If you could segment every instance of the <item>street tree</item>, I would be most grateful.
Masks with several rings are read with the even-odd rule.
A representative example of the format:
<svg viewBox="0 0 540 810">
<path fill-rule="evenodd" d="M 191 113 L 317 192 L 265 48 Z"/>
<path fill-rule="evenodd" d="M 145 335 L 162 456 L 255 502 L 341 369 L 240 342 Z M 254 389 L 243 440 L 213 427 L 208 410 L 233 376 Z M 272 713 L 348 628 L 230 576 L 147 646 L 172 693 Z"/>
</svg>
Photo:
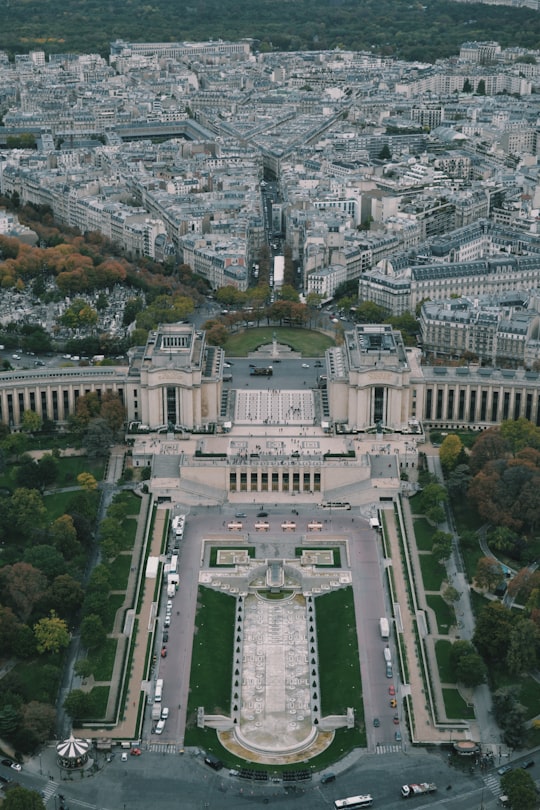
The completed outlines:
<svg viewBox="0 0 540 810">
<path fill-rule="evenodd" d="M 478 560 L 474 577 L 476 583 L 479 588 L 494 591 L 504 580 L 504 573 L 500 564 L 495 558 L 483 556 Z"/>
<path fill-rule="evenodd" d="M 519 810 L 534 810 L 537 806 L 537 795 L 535 782 L 530 774 L 525 769 L 517 768 L 509 771 L 501 776 L 501 789 L 506 796 L 507 794 L 510 807 Z"/>
<path fill-rule="evenodd" d="M 37 651 L 42 654 L 51 652 L 56 653 L 65 648 L 69 645 L 70 636 L 66 621 L 62 619 L 52 610 L 48 617 L 44 617 L 37 622 L 34 626 L 34 632 L 37 644 L 36 645 Z"/>
</svg>

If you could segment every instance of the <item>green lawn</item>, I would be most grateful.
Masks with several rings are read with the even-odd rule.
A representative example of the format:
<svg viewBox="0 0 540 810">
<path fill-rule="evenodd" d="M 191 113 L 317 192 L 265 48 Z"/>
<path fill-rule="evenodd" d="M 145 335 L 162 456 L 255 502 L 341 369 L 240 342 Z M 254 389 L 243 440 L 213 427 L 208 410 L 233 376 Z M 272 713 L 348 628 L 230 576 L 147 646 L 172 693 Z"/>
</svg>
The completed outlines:
<svg viewBox="0 0 540 810">
<path fill-rule="evenodd" d="M 118 590 L 122 591 L 126 589 L 128 579 L 132 563 L 132 558 L 130 554 L 119 554 L 112 563 L 108 566 L 111 573 L 111 590 Z"/>
<path fill-rule="evenodd" d="M 436 591 L 440 590 L 443 581 L 446 575 L 446 571 L 443 565 L 439 564 L 432 554 L 420 554 L 419 557 L 425 591 Z"/>
<path fill-rule="evenodd" d="M 425 551 L 431 551 L 433 543 L 433 535 L 436 530 L 425 518 L 419 518 L 414 520 L 414 531 L 418 550 Z"/>
<path fill-rule="evenodd" d="M 105 686 L 95 686 L 89 694 L 91 700 L 92 712 L 94 719 L 99 719 L 104 717 L 106 712 L 109 695 L 109 687 Z"/>
<path fill-rule="evenodd" d="M 87 656 L 92 668 L 92 673 L 96 681 L 110 681 L 112 676 L 115 657 L 117 646 L 117 639 L 113 638 L 107 638 L 104 645 L 100 650 Z"/>
<path fill-rule="evenodd" d="M 453 644 L 449 641 L 440 639 L 435 642 L 435 649 L 438 666 L 440 681 L 443 683 L 454 683 L 455 679 L 450 662 L 450 652 Z"/>
<path fill-rule="evenodd" d="M 525 719 L 530 720 L 540 714 L 540 686 L 531 676 L 527 675 L 520 678 L 504 673 L 497 672 L 493 678 L 493 690 L 515 685 L 519 689 L 518 700 L 526 709 Z"/>
<path fill-rule="evenodd" d="M 130 550 L 133 548 L 138 525 L 138 522 L 136 518 L 131 517 L 122 519 L 122 529 L 124 533 L 124 536 L 120 545 L 122 551 Z"/>
<path fill-rule="evenodd" d="M 115 618 L 118 610 L 124 603 L 125 598 L 124 594 L 109 594 L 107 602 L 107 616 L 104 622 L 105 629 L 107 633 L 112 632 Z"/>
<path fill-rule="evenodd" d="M 344 714 L 348 707 L 354 707 L 357 719 L 362 729 L 364 717 L 360 668 L 355 615 L 352 588 L 346 588 L 337 590 L 315 599 L 319 661 L 319 676 L 322 699 L 321 706 L 323 714 Z"/>
<path fill-rule="evenodd" d="M 427 604 L 435 611 L 437 619 L 438 630 L 439 634 L 447 634 L 451 626 L 456 624 L 456 620 L 455 611 L 452 605 L 450 605 L 439 595 L 428 594 L 426 597 Z"/>
<path fill-rule="evenodd" d="M 231 597 L 208 588 L 199 587 L 196 620 L 196 630 L 193 640 L 193 648 L 188 707 L 188 729 L 186 735 L 186 744 L 191 745 L 190 731 L 196 724 L 196 714 L 198 706 L 204 706 L 207 713 L 229 713 L 233 670 L 235 605 L 235 599 Z"/>
<path fill-rule="evenodd" d="M 102 480 L 105 466 L 105 461 L 101 459 L 96 460 L 90 459 L 86 456 L 72 456 L 58 459 L 59 473 L 57 481 L 57 486 L 72 486 L 77 485 L 77 477 L 80 473 L 85 472 L 91 473 L 98 482 Z"/>
<path fill-rule="evenodd" d="M 241 357 L 256 350 L 259 346 L 272 343 L 274 333 L 278 342 L 290 346 L 292 350 L 300 353 L 305 357 L 318 357 L 324 354 L 325 350 L 335 344 L 334 340 L 318 331 L 298 328 L 284 327 L 263 327 L 259 328 L 251 328 L 243 332 L 228 337 L 224 348 L 228 357 Z"/>
<path fill-rule="evenodd" d="M 141 498 L 129 490 L 124 490 L 116 495 L 114 498 L 114 503 L 118 503 L 125 504 L 127 508 L 127 514 L 134 516 L 139 515 L 142 502 Z"/>
<path fill-rule="evenodd" d="M 69 492 L 58 492 L 51 494 L 45 495 L 43 499 L 49 519 L 51 522 L 55 520 L 59 517 L 65 514 L 69 504 L 73 498 L 75 493 L 71 491 Z"/>
<path fill-rule="evenodd" d="M 450 719 L 473 719 L 475 716 L 473 708 L 464 701 L 457 689 L 450 688 L 442 689 L 446 715 Z"/>
<path fill-rule="evenodd" d="M 352 589 L 348 588 L 327 594 L 316 599 L 315 604 L 319 658 L 319 672 L 323 714 L 339 711 L 344 712 L 349 705 L 354 707 L 357 722 L 353 730 L 338 729 L 332 745 L 322 754 L 309 762 L 314 768 L 321 769 L 330 765 L 352 749 L 366 745 L 362 691 Z M 234 619 L 235 603 L 233 598 L 202 587 L 198 593 L 197 630 L 194 640 L 188 709 L 188 725 L 185 738 L 186 745 L 193 745 L 217 755 L 231 768 L 246 765 L 221 747 L 214 730 L 196 728 L 196 709 L 202 705 L 210 713 L 229 710 L 233 674 L 232 657 L 234 641 Z M 252 767 L 270 771 L 295 770 L 291 765 L 273 766 L 255 765 Z"/>
</svg>

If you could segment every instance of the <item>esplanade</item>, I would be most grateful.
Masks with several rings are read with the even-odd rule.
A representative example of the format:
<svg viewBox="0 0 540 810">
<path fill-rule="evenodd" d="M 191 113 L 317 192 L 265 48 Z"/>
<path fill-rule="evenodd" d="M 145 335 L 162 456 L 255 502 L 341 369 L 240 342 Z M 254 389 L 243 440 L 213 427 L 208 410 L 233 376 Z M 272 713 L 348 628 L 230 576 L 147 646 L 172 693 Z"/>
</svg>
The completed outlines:
<svg viewBox="0 0 540 810">
<path fill-rule="evenodd" d="M 118 395 L 126 408 L 128 424 L 139 423 L 151 431 L 160 430 L 177 435 L 195 432 L 217 433 L 235 424 L 265 425 L 268 433 L 276 426 L 318 426 L 333 434 L 419 434 L 423 425 L 449 429 L 465 427 L 486 428 L 507 419 L 526 418 L 540 426 L 539 373 L 522 369 L 494 369 L 472 365 L 453 367 L 421 365 L 421 351 L 405 347 L 400 334 L 388 325 L 358 325 L 344 334 L 343 345 L 328 349 L 317 387 L 296 391 L 281 392 L 279 380 L 273 389 L 251 380 L 249 390 L 236 391 L 224 381 L 225 355 L 222 348 L 207 345 L 205 333 L 188 324 L 170 324 L 150 332 L 145 346 L 130 350 L 128 366 L 53 367 L 0 372 L 0 420 L 18 431 L 25 411 L 29 410 L 62 426 L 75 411 L 77 398 L 94 391 L 99 398 L 109 391 Z"/>
</svg>

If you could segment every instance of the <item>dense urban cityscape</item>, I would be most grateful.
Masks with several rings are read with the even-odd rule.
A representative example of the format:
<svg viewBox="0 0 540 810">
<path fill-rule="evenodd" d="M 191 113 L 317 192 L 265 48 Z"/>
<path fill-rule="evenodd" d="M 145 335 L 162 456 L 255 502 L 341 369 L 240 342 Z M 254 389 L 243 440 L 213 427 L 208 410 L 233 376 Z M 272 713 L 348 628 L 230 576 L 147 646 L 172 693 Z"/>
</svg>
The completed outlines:
<svg viewBox="0 0 540 810">
<path fill-rule="evenodd" d="M 261 51 L 252 41 L 132 42 L 116 39 L 108 54 L 0 53 L 0 477 L 0 549 L 0 747 L 3 755 L 0 793 L 6 810 L 171 807 L 322 807 L 397 807 L 404 797 L 452 810 L 504 807 L 532 810 L 538 806 L 537 774 L 540 593 L 538 521 L 540 474 L 540 52 L 487 41 L 464 42 L 454 58 L 415 64 L 359 50 Z"/>
</svg>

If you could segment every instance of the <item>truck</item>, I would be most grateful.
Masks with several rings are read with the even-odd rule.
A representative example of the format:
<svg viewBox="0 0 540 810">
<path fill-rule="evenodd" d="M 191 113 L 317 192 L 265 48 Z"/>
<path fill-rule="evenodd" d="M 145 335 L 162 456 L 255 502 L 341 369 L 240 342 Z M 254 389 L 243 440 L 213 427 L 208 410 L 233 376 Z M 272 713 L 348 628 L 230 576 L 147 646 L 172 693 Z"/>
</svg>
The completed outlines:
<svg viewBox="0 0 540 810">
<path fill-rule="evenodd" d="M 273 376 L 273 369 L 271 365 L 267 367 L 250 367 L 250 375 L 255 376 Z"/>
<path fill-rule="evenodd" d="M 162 718 L 161 717 L 161 708 L 159 704 L 155 704 L 152 706 L 151 717 L 153 721 L 157 721 Z"/>
<path fill-rule="evenodd" d="M 387 664 L 391 664 L 392 662 L 391 655 L 391 651 L 388 645 L 384 648 L 384 657 Z"/>
<path fill-rule="evenodd" d="M 175 596 L 176 591 L 176 587 L 174 583 L 169 582 L 167 588 L 167 596 L 170 600 L 171 599 Z"/>
<path fill-rule="evenodd" d="M 389 639 L 390 633 L 389 623 L 387 617 L 381 617 L 379 621 L 380 630 L 381 638 L 385 640 Z"/>
<path fill-rule="evenodd" d="M 422 782 L 420 783 L 415 783 L 402 786 L 401 791 L 402 798 L 411 798 L 409 797 L 424 795 L 433 793 L 437 791 L 437 786 L 433 783 Z"/>
</svg>

